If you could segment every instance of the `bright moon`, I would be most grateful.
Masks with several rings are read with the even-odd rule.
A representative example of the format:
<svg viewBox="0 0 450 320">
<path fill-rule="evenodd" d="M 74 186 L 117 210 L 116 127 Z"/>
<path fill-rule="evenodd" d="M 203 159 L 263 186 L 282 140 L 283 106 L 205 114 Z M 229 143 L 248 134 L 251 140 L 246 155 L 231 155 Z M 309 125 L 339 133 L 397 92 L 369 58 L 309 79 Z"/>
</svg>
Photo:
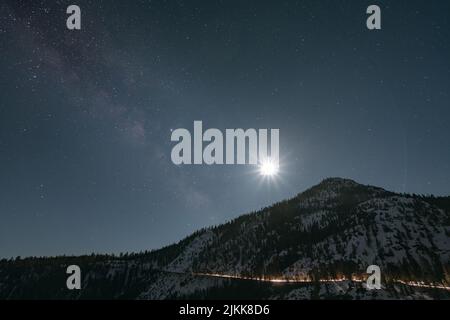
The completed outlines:
<svg viewBox="0 0 450 320">
<path fill-rule="evenodd" d="M 278 172 L 278 166 L 273 162 L 269 160 L 266 160 L 260 164 L 260 174 L 263 176 L 273 176 L 277 174 Z"/>
</svg>

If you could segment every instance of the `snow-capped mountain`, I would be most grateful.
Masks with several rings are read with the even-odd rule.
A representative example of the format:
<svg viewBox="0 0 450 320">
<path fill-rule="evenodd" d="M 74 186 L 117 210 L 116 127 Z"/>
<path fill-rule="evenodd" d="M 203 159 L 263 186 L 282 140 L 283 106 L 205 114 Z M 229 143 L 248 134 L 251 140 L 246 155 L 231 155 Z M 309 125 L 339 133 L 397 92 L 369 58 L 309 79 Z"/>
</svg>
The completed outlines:
<svg viewBox="0 0 450 320">
<path fill-rule="evenodd" d="M 155 251 L 121 256 L 97 256 L 42 258 L 33 258 L 0 262 L 0 298 L 121 298 L 154 299 L 179 298 L 240 298 L 292 299 L 313 298 L 450 298 L 450 198 L 399 194 L 375 187 L 362 185 L 348 179 L 330 178 L 291 199 L 277 203 L 260 211 L 241 216 L 225 224 L 199 231 L 176 244 Z M 65 268 L 71 264 L 78 264 L 83 271 L 82 291 L 68 291 L 65 286 Z M 369 265 L 377 265 L 381 268 L 382 290 L 370 290 L 365 289 L 366 270 Z"/>
</svg>

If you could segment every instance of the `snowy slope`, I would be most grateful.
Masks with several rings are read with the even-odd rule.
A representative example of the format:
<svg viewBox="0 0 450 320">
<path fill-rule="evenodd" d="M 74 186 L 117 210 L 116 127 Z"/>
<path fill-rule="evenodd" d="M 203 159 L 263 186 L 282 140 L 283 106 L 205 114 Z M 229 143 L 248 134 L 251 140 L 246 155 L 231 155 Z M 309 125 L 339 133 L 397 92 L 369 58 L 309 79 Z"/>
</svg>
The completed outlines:
<svg viewBox="0 0 450 320">
<path fill-rule="evenodd" d="M 404 299 L 441 297 L 422 288 L 407 288 L 395 281 L 432 283 L 450 286 L 450 199 L 398 194 L 375 187 L 362 185 L 348 179 L 330 178 L 291 199 L 275 204 L 258 212 L 241 216 L 234 220 L 217 227 L 201 230 L 176 244 L 151 252 L 127 255 L 122 257 L 102 256 L 47 258 L 0 262 L 0 298 L 28 297 L 77 298 L 119 298 L 164 299 L 176 297 L 208 297 L 209 293 L 221 298 L 221 293 L 240 293 L 244 287 L 267 298 L 295 299 L 300 298 L 344 296 L 364 299 L 377 298 Z M 372 264 L 380 265 L 384 288 L 376 294 L 366 292 L 360 282 L 320 283 L 320 287 L 309 285 L 273 291 L 269 284 L 262 287 L 232 278 L 222 279 L 216 276 L 251 278 L 272 278 L 311 281 L 329 279 L 366 279 L 365 269 Z M 84 276 L 83 283 L 84 291 L 75 295 L 60 287 L 65 281 L 65 267 L 72 263 L 81 264 Z M 39 283 L 41 290 L 35 290 Z"/>
</svg>

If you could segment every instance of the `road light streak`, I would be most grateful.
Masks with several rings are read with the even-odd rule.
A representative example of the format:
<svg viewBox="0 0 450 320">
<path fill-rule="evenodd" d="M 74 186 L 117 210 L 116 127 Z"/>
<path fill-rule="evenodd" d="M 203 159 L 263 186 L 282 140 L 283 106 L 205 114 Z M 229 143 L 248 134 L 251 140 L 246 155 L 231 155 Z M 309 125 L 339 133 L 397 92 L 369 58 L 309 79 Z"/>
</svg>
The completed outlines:
<svg viewBox="0 0 450 320">
<path fill-rule="evenodd" d="M 215 277 L 219 278 L 232 279 L 245 280 L 265 282 L 278 283 L 312 283 L 317 282 L 317 280 L 309 279 L 282 278 L 262 277 L 251 277 L 245 276 L 224 274 L 214 273 L 193 273 L 193 275 L 200 276 Z M 446 286 L 442 284 L 437 284 L 421 282 L 398 280 L 393 279 L 392 282 L 414 287 L 420 287 L 424 288 L 450 290 L 450 286 Z M 318 282 L 323 283 L 337 283 L 347 281 L 361 283 L 365 281 L 362 277 L 354 277 L 350 278 L 341 277 L 343 278 L 327 279 L 319 279 Z"/>
</svg>

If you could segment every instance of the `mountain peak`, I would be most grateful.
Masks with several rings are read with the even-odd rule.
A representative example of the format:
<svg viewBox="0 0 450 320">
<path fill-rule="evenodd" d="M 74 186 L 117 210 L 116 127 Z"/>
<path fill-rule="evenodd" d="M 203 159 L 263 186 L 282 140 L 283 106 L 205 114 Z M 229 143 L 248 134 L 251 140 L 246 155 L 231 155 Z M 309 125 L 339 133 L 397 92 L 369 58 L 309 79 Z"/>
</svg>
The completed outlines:
<svg viewBox="0 0 450 320">
<path fill-rule="evenodd" d="M 326 178 L 319 184 L 328 184 L 337 185 L 335 184 L 344 185 L 360 185 L 360 184 L 350 179 L 338 177 L 328 177 L 330 178 Z"/>
<path fill-rule="evenodd" d="M 405 196 L 343 178 L 328 178 L 290 200 L 281 202 L 257 212 L 239 217 L 228 223 L 198 231 L 178 243 L 158 250 L 121 257 L 108 256 L 66 257 L 0 261 L 0 299 L 67 299 L 131 298 L 142 299 L 195 299 L 235 297 L 260 297 L 265 299 L 316 298 L 335 298 L 376 299 L 387 297 L 395 299 L 427 298 L 433 297 L 448 299 L 450 246 L 448 234 L 449 203 L 444 199 Z M 59 276 L 62 265 L 71 264 L 79 258 L 85 275 L 84 288 L 80 294 L 60 290 Z M 377 264 L 384 274 L 383 291 L 364 291 L 362 284 L 368 265 Z M 38 291 L 31 289 L 44 282 L 48 284 Z M 273 287 L 273 281 L 280 283 Z"/>
<path fill-rule="evenodd" d="M 356 182 L 354 180 L 337 177 L 331 177 L 323 180 L 318 184 L 299 194 L 297 199 L 301 201 L 303 206 L 308 206 L 313 205 L 314 207 L 321 206 L 328 206 L 337 201 L 337 202 L 341 203 L 343 202 L 356 204 L 374 197 L 389 194 L 389 192 L 381 188 L 368 185 L 364 185 Z"/>
<path fill-rule="evenodd" d="M 360 187 L 366 187 L 366 186 L 356 182 L 356 181 L 349 179 L 337 177 L 328 177 L 330 178 L 326 178 L 316 185 L 311 188 L 312 190 L 330 192 L 337 192 L 349 189 L 359 188 Z"/>
</svg>

